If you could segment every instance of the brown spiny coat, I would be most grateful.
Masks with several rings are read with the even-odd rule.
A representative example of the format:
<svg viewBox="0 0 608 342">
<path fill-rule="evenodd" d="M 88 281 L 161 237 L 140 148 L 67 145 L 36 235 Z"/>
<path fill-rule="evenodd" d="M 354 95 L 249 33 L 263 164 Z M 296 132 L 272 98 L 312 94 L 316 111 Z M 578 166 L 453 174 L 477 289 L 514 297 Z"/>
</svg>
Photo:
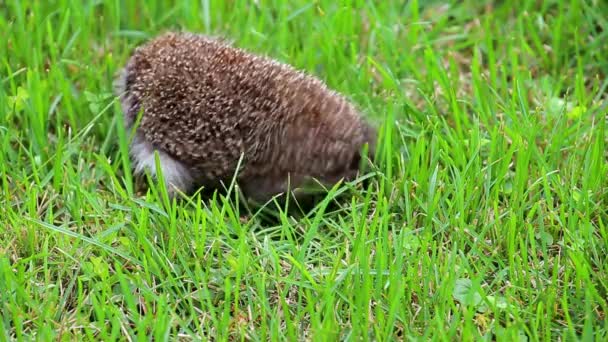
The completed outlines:
<svg viewBox="0 0 608 342">
<path fill-rule="evenodd" d="M 351 179 L 357 172 L 360 151 L 365 143 L 369 143 L 372 154 L 376 136 L 375 130 L 363 120 L 356 108 L 344 97 L 326 87 L 324 83 L 285 64 L 235 48 L 223 41 L 197 34 L 168 32 L 135 49 L 123 72 L 119 87 L 127 127 L 131 127 L 142 109 L 141 123 L 137 128 L 138 138 L 178 162 L 187 170 L 191 182 L 182 182 L 181 190 L 186 191 L 194 185 L 217 185 L 219 181 L 230 181 L 234 176 L 239 159 L 244 155 L 237 178 L 247 192 L 260 200 L 285 190 L 287 178 L 293 187 L 312 177 L 331 184 L 341 178 Z"/>
</svg>

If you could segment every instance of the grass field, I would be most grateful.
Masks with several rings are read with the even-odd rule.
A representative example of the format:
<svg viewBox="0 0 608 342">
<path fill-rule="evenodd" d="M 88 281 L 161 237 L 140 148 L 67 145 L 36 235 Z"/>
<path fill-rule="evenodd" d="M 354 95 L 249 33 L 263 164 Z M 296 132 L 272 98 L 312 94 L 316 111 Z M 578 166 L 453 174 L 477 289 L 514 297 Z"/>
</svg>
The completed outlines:
<svg viewBox="0 0 608 342">
<path fill-rule="evenodd" d="M 608 105 L 608 3 L 600 0 L 506 1 L 276 1 L 67 1 L 0 1 L 0 303 L 0 340 L 209 340 L 500 340 L 608 340 L 608 159 L 606 129 Z M 341 185 L 304 216 L 292 216 L 275 206 L 263 212 L 236 205 L 236 194 L 169 202 L 161 186 L 141 187 L 133 180 L 127 155 L 129 135 L 122 126 L 120 107 L 112 94 L 112 81 L 134 46 L 167 29 L 180 29 L 225 36 L 238 46 L 273 57 L 313 73 L 353 100 L 380 129 L 379 151 L 369 187 Z"/>
</svg>

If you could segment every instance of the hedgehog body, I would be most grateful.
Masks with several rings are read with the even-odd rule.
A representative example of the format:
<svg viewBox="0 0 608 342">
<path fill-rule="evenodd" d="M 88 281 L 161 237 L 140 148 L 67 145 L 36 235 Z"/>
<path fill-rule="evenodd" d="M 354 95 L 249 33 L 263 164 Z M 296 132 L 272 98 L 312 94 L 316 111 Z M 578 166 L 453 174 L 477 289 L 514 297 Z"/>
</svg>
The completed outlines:
<svg viewBox="0 0 608 342">
<path fill-rule="evenodd" d="M 217 187 L 235 177 L 246 194 L 258 200 L 265 200 L 314 178 L 326 184 L 332 184 L 341 179 L 350 180 L 357 174 L 361 149 L 367 142 L 373 154 L 376 133 L 347 99 L 329 88 L 321 81 L 280 62 L 242 50 L 222 41 L 202 35 L 184 32 L 168 32 L 134 49 L 116 85 L 127 129 L 138 123 L 130 150 L 136 174 L 148 170 L 155 176 L 154 151 L 158 151 L 164 178 L 172 195 L 176 190 L 188 192 L 202 186 Z"/>
</svg>

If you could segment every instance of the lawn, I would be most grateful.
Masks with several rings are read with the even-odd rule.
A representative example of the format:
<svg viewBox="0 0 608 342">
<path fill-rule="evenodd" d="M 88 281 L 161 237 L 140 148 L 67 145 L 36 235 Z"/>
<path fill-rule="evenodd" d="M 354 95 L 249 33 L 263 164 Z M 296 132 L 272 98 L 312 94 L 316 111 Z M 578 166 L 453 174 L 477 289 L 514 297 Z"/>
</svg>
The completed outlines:
<svg viewBox="0 0 608 342">
<path fill-rule="evenodd" d="M 441 340 L 608 340 L 608 134 L 608 3 L 600 0 L 443 1 L 281 0 L 256 1 L 160 0 L 34 1 L 0 0 L 0 277 L 0 340 Z M 127 152 L 131 132 L 124 130 L 120 108 L 111 83 L 135 46 L 170 28 L 227 37 L 234 45 L 284 61 L 313 74 L 350 98 L 379 129 L 379 151 L 365 183 L 339 184 L 304 213 L 271 204 L 262 210 L 242 203 L 234 186 L 230 194 L 169 200 L 163 186 L 133 177 Z"/>
</svg>

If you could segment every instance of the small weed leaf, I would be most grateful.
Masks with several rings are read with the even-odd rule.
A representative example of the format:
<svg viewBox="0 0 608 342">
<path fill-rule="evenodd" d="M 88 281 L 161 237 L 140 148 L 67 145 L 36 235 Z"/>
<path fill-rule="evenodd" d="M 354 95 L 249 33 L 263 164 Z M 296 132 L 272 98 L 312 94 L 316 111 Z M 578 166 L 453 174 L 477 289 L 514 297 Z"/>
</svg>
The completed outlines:
<svg viewBox="0 0 608 342">
<path fill-rule="evenodd" d="M 84 95 L 86 99 L 89 104 L 89 109 L 90 109 L 92 113 L 99 113 L 101 109 L 105 106 L 103 103 L 114 96 L 110 93 L 104 93 L 96 94 L 88 91 L 84 91 Z"/>
<path fill-rule="evenodd" d="M 538 233 L 537 232 L 536 237 L 537 239 L 543 242 L 548 246 L 553 245 L 554 240 L 552 235 L 549 233 L 545 231 L 543 231 Z"/>
<path fill-rule="evenodd" d="M 487 311 L 490 308 L 494 308 L 502 310 L 506 309 L 509 306 L 506 299 L 502 296 L 498 296 L 498 297 L 490 295 L 486 297 L 486 301 L 484 301 L 478 306 L 477 311 L 482 313 Z"/>
<path fill-rule="evenodd" d="M 561 98 L 553 97 L 548 102 L 546 106 L 546 110 L 549 115 L 552 116 L 558 116 L 563 113 L 572 111 L 574 107 L 572 103 L 565 100 Z"/>
<path fill-rule="evenodd" d="M 18 87 L 16 95 L 8 97 L 8 105 L 9 109 L 8 112 L 19 112 L 23 110 L 25 106 L 26 101 L 29 99 L 29 94 L 22 86 Z"/>
<path fill-rule="evenodd" d="M 90 259 L 90 263 L 92 267 L 92 271 L 103 280 L 107 279 L 109 276 L 109 270 L 107 265 L 102 257 L 91 257 Z"/>
<path fill-rule="evenodd" d="M 512 193 L 513 191 L 513 185 L 512 181 L 508 180 L 510 181 L 505 182 L 501 189 L 504 194 L 508 195 Z"/>
<path fill-rule="evenodd" d="M 456 279 L 455 286 L 453 292 L 453 298 L 458 301 L 464 305 L 477 307 L 481 303 L 482 299 L 481 295 L 476 291 L 472 287 L 472 281 L 466 278 Z"/>
<path fill-rule="evenodd" d="M 524 330 L 520 329 L 518 332 L 518 341 L 523 342 L 527 342 L 529 340 L 527 335 L 526 334 Z"/>
<path fill-rule="evenodd" d="M 456 280 L 453 292 L 453 298 L 465 306 L 472 306 L 477 312 L 482 313 L 487 312 L 489 308 L 494 308 L 502 310 L 506 309 L 509 305 L 507 301 L 504 297 L 491 295 L 487 296 L 483 299 L 481 294 L 477 290 L 473 289 L 473 285 L 471 280 L 466 278 L 462 278 Z"/>
<path fill-rule="evenodd" d="M 593 191 L 589 190 L 586 192 L 586 196 L 585 198 L 585 193 L 581 191 L 578 189 L 574 189 L 572 192 L 572 198 L 577 204 L 581 202 L 583 200 L 587 200 L 591 197 L 593 196 Z"/>
<path fill-rule="evenodd" d="M 587 108 L 584 106 L 577 106 L 571 109 L 567 114 L 567 118 L 572 120 L 576 120 L 581 118 L 583 114 L 587 111 Z"/>
<path fill-rule="evenodd" d="M 551 116 L 558 116 L 566 112 L 566 117 L 571 120 L 575 120 L 580 119 L 587 110 L 587 107 L 583 106 L 575 106 L 573 102 L 564 100 L 564 99 L 554 97 L 549 100 L 546 106 L 547 113 Z"/>
<path fill-rule="evenodd" d="M 119 241 L 121 245 L 127 248 L 129 248 L 131 245 L 131 240 L 129 238 L 122 236 L 120 237 L 118 237 L 118 241 Z"/>
<path fill-rule="evenodd" d="M 406 240 L 404 246 L 407 250 L 412 251 L 418 250 L 419 249 L 421 244 L 420 239 L 414 236 L 413 235 L 410 239 Z"/>
</svg>

